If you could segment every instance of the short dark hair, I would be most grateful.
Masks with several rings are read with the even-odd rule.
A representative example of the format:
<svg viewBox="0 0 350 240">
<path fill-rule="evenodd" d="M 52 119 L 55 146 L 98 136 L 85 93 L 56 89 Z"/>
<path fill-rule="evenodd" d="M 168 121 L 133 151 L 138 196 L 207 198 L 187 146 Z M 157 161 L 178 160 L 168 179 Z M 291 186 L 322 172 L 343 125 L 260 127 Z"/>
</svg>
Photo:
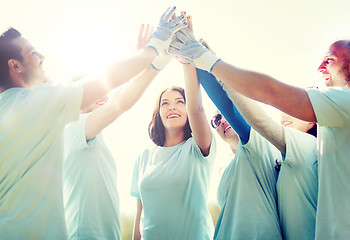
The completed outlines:
<svg viewBox="0 0 350 240">
<path fill-rule="evenodd" d="M 341 65 L 341 69 L 346 76 L 345 77 L 347 82 L 350 82 L 350 71 L 349 67 L 350 59 L 350 41 L 348 40 L 337 40 L 339 41 L 335 41 L 332 45 L 339 45 L 345 49 L 346 51 L 346 53 L 344 57 L 344 61 L 342 67 Z"/>
<path fill-rule="evenodd" d="M 21 47 L 17 44 L 12 41 L 17 38 L 21 37 L 21 33 L 17 30 L 13 28 L 9 28 L 9 29 L 2 33 L 0 37 L 0 86 L 6 86 L 9 84 L 10 80 L 10 76 L 9 72 L 8 61 L 11 59 L 15 59 L 20 61 L 24 61 L 23 60 L 21 53 Z"/>
<path fill-rule="evenodd" d="M 185 93 L 184 89 L 180 87 L 174 86 L 173 86 L 162 91 L 157 100 L 153 114 L 153 116 L 148 128 L 148 133 L 152 141 L 158 146 L 164 146 L 165 140 L 165 128 L 162 122 L 159 111 L 160 109 L 160 104 L 162 96 L 165 92 L 170 91 L 176 91 L 180 93 L 186 102 Z M 189 139 L 192 135 L 192 132 L 191 128 L 189 124 L 189 120 L 187 119 L 185 126 L 184 125 L 185 140 Z"/>
</svg>

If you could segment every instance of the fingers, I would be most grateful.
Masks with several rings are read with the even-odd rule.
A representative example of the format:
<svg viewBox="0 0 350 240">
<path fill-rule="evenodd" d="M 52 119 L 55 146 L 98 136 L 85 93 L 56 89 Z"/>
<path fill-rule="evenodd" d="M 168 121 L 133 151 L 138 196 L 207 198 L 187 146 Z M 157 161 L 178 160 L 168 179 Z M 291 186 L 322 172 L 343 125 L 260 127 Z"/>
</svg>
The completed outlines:
<svg viewBox="0 0 350 240">
<path fill-rule="evenodd" d="M 193 27 L 192 16 L 190 15 L 186 17 L 186 19 L 188 27 L 193 34 Z"/>
<path fill-rule="evenodd" d="M 177 55 L 176 52 L 177 54 L 178 50 L 180 50 L 184 48 L 185 46 L 186 45 L 179 41 L 174 41 L 169 48 L 169 52 L 175 55 Z"/>
<path fill-rule="evenodd" d="M 184 28 L 182 29 L 176 33 L 176 35 L 177 39 L 183 43 L 185 43 L 185 44 L 190 42 L 195 41 L 195 37 L 194 36 L 190 30 L 189 28 Z"/>
<path fill-rule="evenodd" d="M 209 50 L 215 55 L 216 55 L 214 51 L 213 51 L 205 40 L 201 38 L 200 40 L 199 38 L 199 41 L 203 46 Z"/>
<path fill-rule="evenodd" d="M 138 38 L 138 40 L 136 48 L 137 51 L 145 47 L 149 41 L 150 40 L 150 36 L 153 30 L 153 26 L 151 29 L 149 24 L 142 24 L 140 27 Z"/>
<path fill-rule="evenodd" d="M 192 31 L 190 32 L 193 32 L 193 28 L 192 17 L 190 14 L 188 17 L 186 11 L 182 11 L 181 14 L 184 15 L 184 20 L 187 24 L 188 28 Z"/>
<path fill-rule="evenodd" d="M 179 41 L 185 44 L 189 42 L 190 42 L 190 40 L 184 32 L 185 29 L 184 29 L 180 31 L 176 34 L 176 37 L 178 41 L 173 42 L 175 43 Z"/>
<path fill-rule="evenodd" d="M 139 32 L 138 38 L 138 42 L 140 42 L 143 37 L 144 29 L 145 27 L 143 23 L 140 27 Z"/>
<path fill-rule="evenodd" d="M 143 36 L 144 39 L 147 43 L 149 41 L 150 35 L 151 34 L 150 31 L 150 26 L 148 23 L 145 28 L 145 32 Z"/>
<path fill-rule="evenodd" d="M 182 14 L 178 16 L 171 20 L 168 24 L 169 27 L 172 28 L 175 26 L 182 24 L 186 26 L 188 24 L 185 21 L 185 16 Z"/>
<path fill-rule="evenodd" d="M 166 23 L 168 23 L 171 18 L 173 15 L 176 9 L 176 6 L 172 6 L 174 7 L 169 7 L 163 14 L 161 17 L 161 22 Z"/>
</svg>

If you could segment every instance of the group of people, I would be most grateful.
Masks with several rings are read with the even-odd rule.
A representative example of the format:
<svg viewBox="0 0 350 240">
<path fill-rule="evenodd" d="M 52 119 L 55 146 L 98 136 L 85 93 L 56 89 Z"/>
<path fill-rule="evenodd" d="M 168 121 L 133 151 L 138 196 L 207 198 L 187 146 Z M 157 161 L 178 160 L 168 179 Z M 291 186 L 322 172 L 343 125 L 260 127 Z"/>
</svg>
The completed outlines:
<svg viewBox="0 0 350 240">
<path fill-rule="evenodd" d="M 136 198 L 137 206 L 133 239 L 346 239 L 350 237 L 350 202 L 350 164 L 348 160 L 350 135 L 350 40 L 341 40 L 332 44 L 318 69 L 327 84 L 323 89 L 311 88 L 306 90 L 280 82 L 267 75 L 241 69 L 225 62 L 213 53 L 206 42 L 196 40 L 193 34 L 192 18 L 184 12 L 176 16 L 176 7 L 169 7 L 161 17 L 156 30 L 152 33 L 148 26 L 143 25 L 140 30 L 137 53 L 129 58 L 113 63 L 101 76 L 88 76 L 68 84 L 53 85 L 46 77 L 42 67 L 44 58 L 16 29 L 10 28 L 0 36 L 0 239 L 121 239 L 121 232 L 115 161 L 104 143 L 101 131 L 135 104 L 152 81 L 174 56 L 184 67 L 185 88 L 169 87 L 159 95 L 148 130 L 149 136 L 156 146 L 141 153 L 135 162 L 130 193 Z M 208 187 L 216 150 L 216 143 L 202 105 L 201 84 L 218 109 L 210 123 L 234 153 L 234 157 L 223 173 L 218 189 L 218 202 L 220 210 L 215 229 L 208 208 Z M 255 101 L 266 103 L 283 111 L 281 123 L 274 122 Z"/>
</svg>

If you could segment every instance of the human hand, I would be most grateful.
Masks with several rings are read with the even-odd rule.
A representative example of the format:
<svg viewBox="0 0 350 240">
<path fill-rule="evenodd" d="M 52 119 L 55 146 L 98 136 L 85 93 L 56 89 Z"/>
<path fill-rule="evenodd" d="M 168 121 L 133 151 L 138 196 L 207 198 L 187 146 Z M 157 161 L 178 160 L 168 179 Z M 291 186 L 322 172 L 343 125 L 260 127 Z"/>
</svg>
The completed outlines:
<svg viewBox="0 0 350 240">
<path fill-rule="evenodd" d="M 151 35 L 150 44 L 149 42 L 148 47 L 152 47 L 156 50 L 158 55 L 159 55 L 164 52 L 167 52 L 170 44 L 173 38 L 175 33 L 181 29 L 186 27 L 188 23 L 184 22 L 184 16 L 182 15 L 175 17 L 173 17 L 176 7 L 169 7 L 163 14 L 161 17 L 160 21 L 155 32 Z"/>
<path fill-rule="evenodd" d="M 196 40 L 193 34 L 189 28 L 183 28 L 175 34 L 175 39 L 173 40 L 169 49 L 170 53 L 183 58 L 192 63 L 198 68 L 211 72 L 213 66 L 221 59 L 216 56 L 209 50 L 202 45 L 201 43 Z"/>
<path fill-rule="evenodd" d="M 214 51 L 213 51 L 205 40 L 201 38 L 200 40 L 199 38 L 199 42 L 206 48 L 212 52 L 212 54 L 216 55 Z"/>
<path fill-rule="evenodd" d="M 136 48 L 137 52 L 145 47 L 146 47 L 150 40 L 150 35 L 151 35 L 153 31 L 153 27 L 149 27 L 151 26 L 148 24 L 142 24 L 140 27 L 137 43 Z"/>
<path fill-rule="evenodd" d="M 185 17 L 187 24 L 188 27 L 193 34 L 193 27 L 192 16 L 188 15 L 190 16 L 186 16 L 186 12 L 184 11 L 182 11 L 181 14 L 183 14 Z M 177 56 L 176 55 L 176 59 L 182 64 L 191 64 L 190 62 L 181 57 Z"/>
</svg>

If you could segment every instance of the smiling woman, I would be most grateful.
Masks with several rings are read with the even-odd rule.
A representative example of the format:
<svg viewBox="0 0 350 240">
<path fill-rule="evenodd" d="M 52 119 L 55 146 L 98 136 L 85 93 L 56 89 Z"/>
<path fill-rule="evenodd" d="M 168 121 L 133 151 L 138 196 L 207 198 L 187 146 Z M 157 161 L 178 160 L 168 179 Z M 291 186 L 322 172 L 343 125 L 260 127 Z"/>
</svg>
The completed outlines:
<svg viewBox="0 0 350 240">
<path fill-rule="evenodd" d="M 213 166 L 216 150 L 216 144 L 209 127 L 202 104 L 199 85 L 195 67 L 184 65 L 186 92 L 181 87 L 175 87 L 164 89 L 158 98 L 149 127 L 149 135 L 151 139 L 157 146 L 143 151 L 135 162 L 131 187 L 131 195 L 137 199 L 137 211 L 135 220 L 134 239 L 177 239 L 210 239 L 213 234 L 213 222 L 208 207 L 208 195 L 211 171 Z"/>
<path fill-rule="evenodd" d="M 177 87 L 173 87 L 165 90 L 161 93 L 159 97 L 154 111 L 152 120 L 149 126 L 149 135 L 155 144 L 161 146 L 165 146 L 166 139 L 170 138 L 170 131 L 179 131 L 182 136 L 180 136 L 183 140 L 187 140 L 191 135 L 192 131 L 189 125 L 186 110 L 186 103 L 184 89 Z M 173 121 L 174 117 L 177 121 Z"/>
</svg>

